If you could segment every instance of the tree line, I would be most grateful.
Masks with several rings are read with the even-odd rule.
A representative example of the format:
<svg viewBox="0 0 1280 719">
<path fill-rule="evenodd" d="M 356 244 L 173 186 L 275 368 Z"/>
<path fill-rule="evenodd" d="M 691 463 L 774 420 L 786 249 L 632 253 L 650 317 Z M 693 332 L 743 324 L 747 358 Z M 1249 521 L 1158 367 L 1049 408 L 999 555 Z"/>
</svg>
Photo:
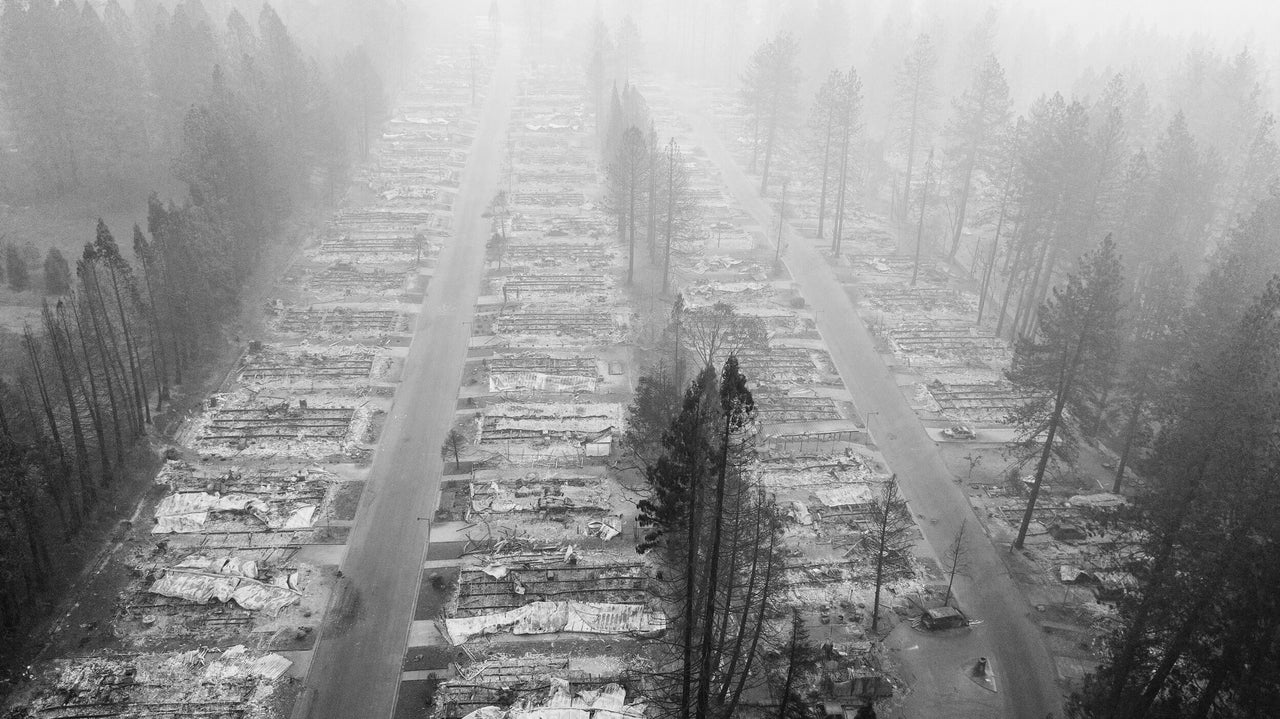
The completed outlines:
<svg viewBox="0 0 1280 719">
<path fill-rule="evenodd" d="M 884 206 L 904 236 L 967 269 L 980 288 L 979 318 L 1015 344 L 1007 379 L 1029 400 L 1011 419 L 1023 431 L 1016 454 L 1030 473 L 1031 494 L 1016 544 L 1021 545 L 1046 473 L 1055 461 L 1071 462 L 1081 441 L 1106 442 L 1119 454 L 1111 489 L 1131 496 L 1123 527 L 1139 541 L 1123 567 L 1137 582 L 1124 598 L 1101 665 L 1071 700 L 1071 716 L 1092 718 L 1270 716 L 1280 707 L 1273 551 L 1280 536 L 1276 499 L 1276 366 L 1280 304 L 1280 197 L 1275 186 L 1280 159 L 1257 58 L 1246 50 L 1225 57 L 1194 49 L 1168 73 L 1168 96 L 1159 96 L 1137 71 L 1096 70 L 1079 78 L 1070 92 L 1045 92 L 1016 113 L 1011 81 L 994 45 L 996 15 L 977 13 L 969 34 L 946 50 L 934 34 L 894 29 L 900 47 L 872 49 L 884 59 L 871 74 L 817 58 L 807 31 L 801 44 L 782 31 L 751 53 L 738 83 L 751 163 L 765 193 L 798 174 L 816 191 L 818 233 L 832 233 L 832 254 L 839 254 L 849 219 L 862 203 Z M 668 395 L 669 387 L 651 380 L 638 385 L 637 408 Z M 638 413 L 635 427 L 661 426 L 653 413 Z M 964 87 L 953 98 L 943 96 L 943 87 Z M 799 110 L 807 86 L 813 100 Z"/>
<path fill-rule="evenodd" d="M 1032 466 L 1030 496 L 1014 545 L 1021 548 L 1050 461 L 1073 461 L 1080 440 L 1107 441 L 1120 450 L 1112 491 L 1127 490 L 1134 504 L 1119 520 L 1121 529 L 1138 539 L 1119 569 L 1133 575 L 1136 585 L 1119 603 L 1119 620 L 1108 638 L 1102 665 L 1071 699 L 1071 716 L 1087 719 L 1137 719 L 1141 717 L 1247 717 L 1269 715 L 1280 705 L 1280 684 L 1273 679 L 1278 662 L 1275 586 L 1279 580 L 1271 554 L 1280 539 L 1280 496 L 1276 489 L 1280 425 L 1275 409 L 1280 377 L 1280 266 L 1280 193 L 1273 190 L 1231 233 L 1194 284 L 1174 259 L 1138 280 L 1140 291 L 1130 300 L 1124 262 L 1110 236 L 1086 253 L 1041 306 L 1032 332 L 1019 338 L 1007 377 L 1029 399 L 1011 418 L 1023 432 L 1016 454 Z M 1131 488 L 1124 483 L 1135 467 L 1144 481 Z"/>
<path fill-rule="evenodd" d="M 644 97 L 629 80 L 630 72 L 638 66 L 640 38 L 629 15 L 620 24 L 617 43 L 613 42 L 607 26 L 597 18 L 592 27 L 592 36 L 585 63 L 586 94 L 591 105 L 597 108 L 596 125 L 600 163 L 606 168 L 605 209 L 616 219 L 618 234 L 627 247 L 627 285 L 634 282 L 638 235 L 651 264 L 662 274 L 661 294 L 670 291 L 672 250 L 693 238 L 701 214 L 699 202 L 691 190 L 687 156 L 673 138 L 662 144 Z"/>
<path fill-rule="evenodd" d="M 116 3 L 108 3 L 100 17 L 91 3 L 8 2 L 3 18 L 4 82 L 85 81 L 87 56 L 61 33 L 96 33 L 110 59 L 104 92 L 79 99 L 75 84 L 60 85 L 57 93 L 29 84 L 9 101 L 31 127 L 20 135 L 56 186 L 69 188 L 100 169 L 110 176 L 135 170 L 124 158 L 154 128 L 172 144 L 172 171 L 186 189 L 180 201 L 150 196 L 145 227 L 136 224 L 121 240 L 101 221 L 72 268 L 55 249 L 44 262 L 46 299 L 37 324 L 23 328 L 19 358 L 0 381 L 0 624 L 7 631 L 17 631 L 45 610 L 61 577 L 79 561 L 66 550 L 131 470 L 146 464 L 141 455 L 155 415 L 166 408 L 171 389 L 210 369 L 204 358 L 238 308 L 241 291 L 265 250 L 300 203 L 322 199 L 365 145 L 345 142 L 356 130 L 364 140 L 382 124 L 354 122 L 360 116 L 382 117 L 386 100 L 376 69 L 357 53 L 344 66 L 350 76 L 334 86 L 303 53 L 272 8 L 264 5 L 255 29 L 233 11 L 224 33 L 215 34 L 198 2 L 182 1 L 172 11 L 139 2 L 139 16 L 149 8 L 156 32 L 146 50 L 155 66 L 146 74 L 166 111 L 134 117 L 119 84 L 132 77 L 125 40 L 135 37 Z M 27 271 L 10 248 L 5 259 L 9 283 Z M 110 101 L 121 115 L 102 114 L 86 124 L 77 124 L 105 107 L 79 104 Z M 51 97 L 62 97 L 61 106 L 34 105 Z M 33 59 L 45 58 L 49 65 L 27 66 Z M 46 114 L 49 127 L 35 127 Z"/>
<path fill-rule="evenodd" d="M 69 0 L 6 0 L 0 22 L 0 84 L 5 89 L 4 108 L 11 120 L 21 164 L 9 174 L 26 179 L 25 193 L 62 194 L 85 188 L 104 195 L 116 188 L 143 188 L 185 145 L 193 107 L 203 105 L 223 85 L 233 87 L 244 112 L 251 117 L 263 139 L 258 161 L 270 167 L 285 196 L 297 201 L 317 171 L 336 179 L 356 150 L 363 152 L 385 106 L 380 77 L 388 72 L 389 59 L 355 47 L 340 58 L 325 58 L 323 64 L 303 54 L 276 12 L 266 3 L 253 23 L 234 8 L 220 27 L 198 0 L 182 0 L 171 7 L 148 0 L 137 2 L 131 15 L 115 0 L 100 5 Z M 373 14 L 390 12 L 381 2 L 367 8 Z"/>
<path fill-rule="evenodd" d="M 751 693 L 767 685 L 777 700 L 776 717 L 815 717 L 813 686 L 821 684 L 820 652 L 809 640 L 804 618 L 784 601 L 789 584 L 782 538 L 786 513 L 761 482 L 757 454 L 760 425 L 748 379 L 738 364 L 736 352 L 764 338 L 760 319 L 741 315 L 728 303 L 691 311 L 677 293 L 670 321 L 657 344 L 658 361 L 640 376 L 627 418 L 624 446 L 646 476 L 650 492 L 639 504 L 638 524 L 646 531 L 636 551 L 653 556 L 659 569 L 657 586 L 670 622 L 651 681 L 655 689 L 650 695 L 661 716 L 703 719 L 735 716 Z M 892 477 L 868 504 L 865 522 L 859 525 L 874 587 L 869 626 L 877 632 L 882 587 L 902 572 L 902 558 L 913 539 L 914 521 Z"/>
<path fill-rule="evenodd" d="M 762 191 L 769 191 L 770 156 L 776 144 L 818 189 L 818 232 L 834 231 L 832 254 L 839 254 L 842 191 L 835 169 L 844 164 L 843 130 L 852 126 L 863 201 L 888 201 L 891 217 L 919 246 L 933 236 L 933 250 L 952 261 L 964 261 L 980 288 L 979 315 L 1015 344 L 1007 378 L 1028 401 L 1009 418 L 1022 432 L 1014 454 L 1029 473 L 1030 494 L 1014 545 L 1023 544 L 1046 473 L 1055 461 L 1072 462 L 1081 441 L 1110 443 L 1119 456 L 1111 490 L 1132 496 L 1123 527 L 1139 540 L 1122 567 L 1137 583 L 1120 602 L 1120 616 L 1100 668 L 1071 699 L 1072 716 L 1093 719 L 1265 716 L 1280 708 L 1274 562 L 1269 556 L 1280 539 L 1275 472 L 1280 421 L 1274 413 L 1280 300 L 1280 193 L 1275 186 L 1280 159 L 1255 60 L 1247 50 L 1226 59 L 1192 53 L 1185 75 L 1176 75 L 1186 107 L 1172 106 L 1159 126 L 1146 87 L 1121 73 L 1093 77 L 1089 95 L 1044 94 L 1016 118 L 1003 66 L 995 53 L 980 54 L 970 67 L 970 83 L 951 101 L 949 116 L 939 114 L 938 55 L 929 34 L 920 34 L 901 57 L 886 140 L 860 136 L 854 115 L 860 103 L 857 71 L 833 71 L 819 88 L 802 127 L 792 112 L 798 93 L 769 78 L 796 77 L 801 55 L 784 32 L 753 53 L 741 80 L 742 108 L 753 158 L 761 157 Z M 1212 97 L 1220 115 L 1205 118 L 1206 97 Z M 790 123 L 783 134 L 768 130 L 778 118 Z M 1129 487 L 1135 469 L 1143 482 Z"/>
<path fill-rule="evenodd" d="M 45 295 L 58 295 L 65 294 L 71 286 L 70 267 L 63 253 L 57 248 L 48 248 L 42 262 L 38 251 L 31 244 L 19 245 L 11 243 L 4 247 L 3 261 L 0 265 L 0 281 L 4 281 L 13 292 L 26 292 L 34 289 L 37 277 Z"/>
<path fill-rule="evenodd" d="M 938 46 L 929 33 L 918 33 L 891 72 L 886 118 L 864 118 L 863 78 L 854 67 L 830 69 L 824 77 L 804 78 L 805 53 L 799 42 L 785 30 L 760 45 L 748 58 L 738 83 L 753 172 L 760 172 L 761 193 L 768 193 L 779 158 L 816 191 L 818 235 L 833 231 L 832 254 L 839 254 L 846 216 L 863 204 L 885 204 L 902 234 L 964 266 L 980 284 L 980 321 L 994 320 L 996 332 L 1012 339 L 1031 332 L 1039 307 L 1081 254 L 1098 238 L 1111 234 L 1126 262 L 1125 300 L 1135 299 L 1147 276 L 1173 260 L 1195 276 L 1238 219 L 1249 214 L 1280 174 L 1274 116 L 1267 110 L 1258 60 L 1247 50 L 1225 59 L 1193 52 L 1173 83 L 1182 90 L 1157 109 L 1145 84 L 1120 71 L 1081 82 L 1080 94 L 1044 93 L 1017 116 L 1004 65 L 991 48 L 995 19 L 981 18 L 963 61 L 964 87 L 948 100 L 941 91 L 943 74 Z M 811 81 L 818 89 L 803 103 L 801 89 Z M 868 132 L 866 119 L 876 119 L 879 135 Z M 1210 103 L 1218 115 L 1205 116 Z"/>
</svg>

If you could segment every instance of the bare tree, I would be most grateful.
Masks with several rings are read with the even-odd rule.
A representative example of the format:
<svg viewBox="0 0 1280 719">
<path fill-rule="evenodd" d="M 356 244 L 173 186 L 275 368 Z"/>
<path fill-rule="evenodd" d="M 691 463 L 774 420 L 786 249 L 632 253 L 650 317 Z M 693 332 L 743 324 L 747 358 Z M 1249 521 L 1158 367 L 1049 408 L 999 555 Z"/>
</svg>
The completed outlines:
<svg viewBox="0 0 1280 719">
<path fill-rule="evenodd" d="M 964 544 L 964 539 L 967 526 L 967 518 L 964 518 L 952 541 L 948 547 L 944 558 L 946 563 L 946 570 L 948 574 L 948 581 L 944 605 L 949 604 L 951 598 L 954 581 L 957 574 L 963 574 L 966 568 L 966 559 L 967 549 Z"/>
<path fill-rule="evenodd" d="M 864 535 L 864 546 L 872 552 L 874 565 L 874 597 L 871 609 L 872 615 L 871 632 L 876 632 L 878 628 L 880 599 L 887 571 L 891 565 L 901 560 L 911 543 L 911 531 L 914 526 L 907 503 L 898 491 L 895 474 L 889 481 L 885 482 L 870 504 L 868 532 Z"/>
<path fill-rule="evenodd" d="M 451 457 L 453 461 L 455 470 L 461 469 L 460 456 L 465 449 L 468 442 L 466 435 L 456 428 L 451 428 L 445 438 L 442 448 L 442 453 L 446 459 Z"/>
<path fill-rule="evenodd" d="M 761 318 L 740 315 L 730 303 L 719 302 L 709 307 L 688 308 L 683 312 L 681 337 L 701 367 L 715 365 L 723 359 L 744 349 L 767 346 L 767 331 Z"/>
<path fill-rule="evenodd" d="M 972 452 L 963 457 L 967 463 L 967 476 L 966 481 L 972 481 L 972 476 L 975 469 L 982 463 L 983 459 L 982 455 L 973 453 Z"/>
</svg>

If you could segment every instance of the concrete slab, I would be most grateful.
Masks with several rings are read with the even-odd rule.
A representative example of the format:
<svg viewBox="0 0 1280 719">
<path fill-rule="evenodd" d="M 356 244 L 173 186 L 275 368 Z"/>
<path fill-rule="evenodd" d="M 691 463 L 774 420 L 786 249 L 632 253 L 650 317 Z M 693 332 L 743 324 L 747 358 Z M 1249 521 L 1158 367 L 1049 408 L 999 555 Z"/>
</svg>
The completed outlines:
<svg viewBox="0 0 1280 719">
<path fill-rule="evenodd" d="M 334 565 L 340 565 L 345 556 L 346 550 L 346 545 L 306 545 L 300 548 L 296 558 L 297 562 L 321 566 Z"/>
<path fill-rule="evenodd" d="M 287 675 L 295 679 L 304 679 L 310 666 L 313 652 L 309 650 L 304 651 L 280 651 L 276 653 L 293 662 L 287 671 Z"/>
<path fill-rule="evenodd" d="M 411 623 L 408 637 L 407 646 L 412 647 L 449 645 L 441 634 L 434 621 L 428 620 L 416 620 Z"/>
</svg>

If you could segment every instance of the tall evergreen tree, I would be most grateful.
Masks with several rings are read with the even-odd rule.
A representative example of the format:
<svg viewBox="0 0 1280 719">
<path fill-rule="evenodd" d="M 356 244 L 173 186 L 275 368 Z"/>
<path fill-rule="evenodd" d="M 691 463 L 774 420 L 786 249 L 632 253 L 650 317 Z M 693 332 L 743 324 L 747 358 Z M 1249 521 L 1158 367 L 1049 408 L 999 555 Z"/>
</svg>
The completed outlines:
<svg viewBox="0 0 1280 719">
<path fill-rule="evenodd" d="M 765 617 L 775 608 L 778 575 L 776 514 L 745 470 L 754 440 L 754 403 L 732 356 L 719 376 L 709 364 L 691 385 L 665 437 L 665 450 L 647 474 L 654 494 L 640 503 L 642 523 L 653 527 L 637 551 L 660 550 L 665 588 L 680 635 L 670 641 L 672 670 L 657 677 L 656 700 L 673 716 L 705 718 L 733 717 L 759 655 Z"/>
<path fill-rule="evenodd" d="M 756 138 L 751 169 L 755 169 L 757 152 L 762 141 L 764 151 L 760 190 L 761 194 L 766 194 L 772 159 L 782 132 L 789 128 L 794 119 L 801 76 L 797 63 L 799 44 L 789 33 L 782 32 L 759 47 L 750 57 L 742 79 L 742 98 L 751 117 Z"/>
<path fill-rule="evenodd" d="M 1164 399 L 1177 375 L 1176 371 L 1185 359 L 1182 349 L 1181 332 L 1188 289 L 1185 275 L 1176 259 L 1171 257 L 1158 264 L 1139 289 L 1134 300 L 1127 308 L 1123 331 L 1122 362 L 1119 384 L 1124 396 L 1121 405 L 1122 423 L 1120 432 L 1121 448 L 1112 491 L 1119 493 L 1134 450 L 1143 446 L 1153 422 L 1153 410 L 1158 410 L 1167 403 Z"/>
<path fill-rule="evenodd" d="M 899 71 L 895 96 L 895 123 L 899 145 L 905 155 L 906 167 L 900 206 L 902 218 L 906 218 L 909 210 L 915 160 L 920 149 L 930 143 L 934 124 L 933 114 L 936 108 L 936 71 L 938 60 L 933 41 L 929 35 L 922 33 L 916 37 Z"/>
<path fill-rule="evenodd" d="M 784 677 L 781 689 L 776 719 L 809 719 L 811 713 L 808 709 L 806 700 L 799 690 L 798 683 L 804 680 L 805 675 L 812 671 L 812 667 L 818 659 L 818 653 L 810 642 L 809 634 L 803 618 L 798 609 L 793 608 L 792 612 L 790 636 L 782 650 L 782 660 L 785 664 Z"/>
<path fill-rule="evenodd" d="M 608 168 L 608 205 L 618 219 L 619 233 L 624 239 L 628 248 L 627 285 L 633 283 L 634 275 L 637 216 L 644 210 L 650 165 L 648 145 L 640 129 L 632 125 L 624 131 L 617 152 Z"/>
<path fill-rule="evenodd" d="M 662 154 L 653 179 L 659 183 L 659 192 L 654 199 L 660 216 L 663 243 L 662 292 L 667 293 L 670 288 L 671 260 L 677 241 L 685 239 L 692 233 L 701 215 L 701 206 L 697 198 L 692 192 L 685 156 L 673 137 Z"/>
<path fill-rule="evenodd" d="M 814 100 L 811 104 L 808 119 L 808 144 L 812 153 L 819 161 L 815 163 L 815 167 L 820 167 L 819 175 L 820 179 L 817 237 L 824 238 L 827 202 L 829 194 L 828 185 L 831 174 L 834 145 L 838 140 L 836 125 L 838 114 L 838 96 L 843 74 L 838 70 L 832 70 L 818 90 Z"/>
<path fill-rule="evenodd" d="M 24 292 L 30 289 L 30 275 L 27 262 L 21 248 L 11 244 L 5 248 L 5 269 L 10 289 L 16 292 Z"/>
<path fill-rule="evenodd" d="M 46 254 L 44 265 L 44 289 L 46 294 L 57 295 L 65 295 L 71 288 L 71 275 L 69 266 L 65 258 L 57 248 L 50 248 Z"/>
<path fill-rule="evenodd" d="M 841 75 L 837 88 L 835 112 L 837 117 L 838 149 L 838 164 L 836 179 L 835 209 L 831 250 L 834 256 L 839 256 L 844 232 L 844 225 L 847 214 L 853 169 L 851 165 L 856 146 L 853 141 L 862 133 L 861 111 L 862 99 L 862 82 L 853 67 Z"/>
<path fill-rule="evenodd" d="M 1018 340 L 1011 366 L 1005 375 L 1019 392 L 1030 399 L 1013 413 L 1012 419 L 1020 429 L 1021 446 L 1035 462 L 1030 495 L 1014 546 L 1021 549 L 1052 454 L 1071 456 L 1075 433 L 1067 416 L 1079 419 L 1094 416 L 1098 392 L 1112 370 L 1118 352 L 1121 275 L 1120 259 L 1110 235 L 1079 262 L 1077 272 L 1069 275 L 1064 285 L 1054 289 L 1052 298 L 1046 301 L 1039 314 L 1036 334 Z"/>
<path fill-rule="evenodd" d="M 1147 205 L 1143 211 L 1133 249 L 1140 257 L 1154 259 L 1169 254 L 1176 255 L 1183 266 L 1194 270 L 1200 267 L 1206 253 L 1205 230 L 1212 218 L 1214 192 L 1217 181 L 1217 169 L 1212 159 L 1204 154 L 1189 131 L 1183 113 L 1177 113 L 1156 146 L 1152 161 L 1151 187 Z"/>
<path fill-rule="evenodd" d="M 953 116 L 945 131 L 950 142 L 947 153 L 951 163 L 952 178 L 955 185 L 955 220 L 949 254 L 954 259 L 961 240 L 968 207 L 973 192 L 975 179 L 981 182 L 989 181 L 998 171 L 998 149 L 1011 117 L 1011 102 L 1003 68 L 992 54 L 975 71 L 972 83 L 953 103 Z"/>
<path fill-rule="evenodd" d="M 610 74 L 609 69 L 614 49 L 607 27 L 600 18 L 596 17 L 591 24 L 587 55 L 585 59 L 585 95 L 592 109 L 597 135 L 601 135 L 602 123 L 606 116 L 605 93 L 609 84 Z"/>
<path fill-rule="evenodd" d="M 1280 398 L 1280 279 L 1275 279 L 1249 309 L 1211 361 L 1198 365 L 1185 381 L 1183 397 L 1163 428 L 1147 471 L 1152 480 L 1138 507 L 1137 589 L 1121 603 L 1120 623 L 1101 667 L 1072 698 L 1072 716 L 1093 719 L 1136 719 L 1155 716 L 1232 717 L 1267 716 L 1280 706 L 1280 690 L 1273 676 L 1280 663 L 1275 641 L 1280 628 L 1273 588 L 1280 579 L 1280 570 L 1270 556 L 1280 539 L 1280 495 L 1274 475 L 1279 458 Z"/>
</svg>

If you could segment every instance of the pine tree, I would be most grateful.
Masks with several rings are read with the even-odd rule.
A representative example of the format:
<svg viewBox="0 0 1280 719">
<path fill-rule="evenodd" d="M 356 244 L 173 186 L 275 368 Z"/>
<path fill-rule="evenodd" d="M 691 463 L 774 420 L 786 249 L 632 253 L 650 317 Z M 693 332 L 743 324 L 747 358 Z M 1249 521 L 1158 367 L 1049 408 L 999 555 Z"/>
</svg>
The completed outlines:
<svg viewBox="0 0 1280 719">
<path fill-rule="evenodd" d="M 661 216 L 663 247 L 663 271 L 662 293 L 666 294 L 670 287 L 671 264 L 672 254 L 678 240 L 686 239 L 693 230 L 701 216 L 701 204 L 692 192 L 685 157 L 673 137 L 663 153 L 654 178 L 660 185 L 660 191 L 654 199 Z"/>
<path fill-rule="evenodd" d="M 57 248 L 50 248 L 46 254 L 44 265 L 44 288 L 45 294 L 54 295 L 66 295 L 71 289 L 71 274 L 69 266 L 65 258 Z"/>
<path fill-rule="evenodd" d="M 1276 278 L 1236 324 L 1212 360 L 1197 366 L 1183 381 L 1182 398 L 1165 423 L 1148 466 L 1149 490 L 1138 503 L 1137 534 L 1142 538 L 1135 571 L 1139 587 L 1120 604 L 1120 623 L 1101 667 L 1071 699 L 1074 716 L 1103 719 L 1135 719 L 1152 716 L 1266 716 L 1280 705 L 1280 692 L 1273 675 L 1280 662 L 1273 639 L 1280 630 L 1273 589 L 1280 572 L 1270 555 L 1280 538 L 1280 494 L 1273 474 L 1280 455 L 1277 431 L 1280 426 L 1280 362 L 1274 349 L 1280 341 L 1280 280 Z"/>
<path fill-rule="evenodd" d="M 597 17 L 593 20 L 590 32 L 591 36 L 585 62 L 585 94 L 593 112 L 597 136 L 602 136 L 601 127 L 606 117 L 605 92 L 610 74 L 608 69 L 615 50 L 607 28 L 601 18 Z M 604 146 L 603 137 L 600 137 L 602 149 Z"/>
<path fill-rule="evenodd" d="M 1030 399 L 1013 413 L 1012 419 L 1020 429 L 1020 446 L 1028 459 L 1037 456 L 1030 496 L 1014 546 L 1021 550 L 1049 462 L 1054 453 L 1071 456 L 1075 434 L 1067 415 L 1079 419 L 1094 416 L 1098 391 L 1111 371 L 1118 353 L 1121 276 L 1120 259 L 1110 235 L 1099 246 L 1080 260 L 1077 272 L 1069 275 L 1063 286 L 1056 288 L 1039 312 L 1036 334 L 1018 340 L 1011 366 L 1005 375 L 1019 392 Z"/>
<path fill-rule="evenodd" d="M 898 141 L 905 155 L 906 164 L 904 186 L 901 202 L 901 217 L 906 218 L 909 209 L 914 165 L 919 148 L 927 144 L 931 137 L 933 125 L 933 114 L 936 104 L 935 74 L 938 61 L 933 41 L 928 34 L 923 33 L 917 36 L 899 72 L 895 97 L 895 110 Z"/>
<path fill-rule="evenodd" d="M 618 149 L 608 169 L 608 205 L 618 218 L 620 233 L 626 241 L 628 253 L 627 285 L 632 284 L 634 276 L 637 214 L 643 211 L 650 164 L 648 146 L 642 133 L 637 127 L 631 126 L 624 131 Z"/>
<path fill-rule="evenodd" d="M 776 513 L 745 470 L 754 441 L 754 403 L 732 357 L 720 375 L 709 365 L 690 385 L 681 408 L 665 435 L 663 453 L 647 472 L 653 495 L 640 503 L 642 524 L 652 527 L 637 551 L 660 550 L 664 589 L 675 610 L 674 623 L 680 629 L 670 642 L 673 670 L 659 674 L 655 695 L 668 713 L 684 717 L 733 717 L 756 661 L 766 616 L 772 611 L 778 578 Z"/>
<path fill-rule="evenodd" d="M 880 490 L 870 503 L 867 530 L 864 536 L 864 547 L 872 553 L 874 568 L 874 595 L 870 609 L 872 616 L 871 632 L 875 633 L 878 629 L 881 592 L 892 564 L 900 560 L 903 554 L 909 547 L 914 526 L 907 503 L 898 491 L 895 476 L 888 481 L 883 483 Z"/>
<path fill-rule="evenodd" d="M 1028 334 L 1035 323 L 1036 313 L 1047 295 L 1064 260 L 1085 253 L 1086 232 L 1091 218 L 1092 160 L 1087 111 L 1081 103 L 1074 101 L 1069 103 L 1059 94 L 1037 100 L 1028 116 L 1018 177 L 1018 228 L 1011 272 L 1003 301 L 996 333 L 1002 332 L 1010 299 L 1014 299 L 1011 330 L 1012 337 Z"/>
<path fill-rule="evenodd" d="M 1151 189 L 1135 237 L 1133 251 L 1143 258 L 1158 258 L 1168 254 L 1176 255 L 1183 266 L 1194 270 L 1198 268 L 1205 253 L 1204 232 L 1212 217 L 1212 200 L 1218 172 L 1211 158 L 1203 154 L 1189 130 L 1184 114 L 1177 113 L 1156 146 L 1152 161 Z"/>
<path fill-rule="evenodd" d="M 1234 190 L 1231 195 L 1226 216 L 1228 222 L 1233 222 L 1242 215 L 1247 215 L 1265 196 L 1268 189 L 1275 181 L 1280 171 L 1280 148 L 1274 135 L 1276 121 L 1273 114 L 1264 112 L 1257 122 L 1254 134 L 1240 163 Z"/>
<path fill-rule="evenodd" d="M 814 100 L 811 104 L 808 121 L 809 145 L 815 157 L 821 160 L 814 165 L 821 168 L 819 173 L 820 179 L 817 236 L 823 239 L 825 226 L 828 189 L 833 152 L 833 142 L 837 141 L 836 126 L 839 88 L 841 84 L 842 74 L 839 70 L 832 70 L 818 90 Z"/>
<path fill-rule="evenodd" d="M 1210 258 L 1208 268 L 1197 284 L 1186 315 L 1185 328 L 1179 341 L 1185 348 L 1189 366 L 1212 361 L 1227 341 L 1253 299 L 1263 292 L 1270 277 L 1280 271 L 1280 244 L 1274 241 L 1280 229 L 1280 193 L 1273 188 L 1250 214 L 1241 220 L 1230 234 L 1227 240 Z"/>
<path fill-rule="evenodd" d="M 952 162 L 952 178 L 957 187 L 955 219 L 949 257 L 954 259 L 961 240 L 967 211 L 976 178 L 981 182 L 989 181 L 997 172 L 997 151 L 1011 116 L 1011 102 L 1003 68 L 993 54 L 975 71 L 971 86 L 953 102 L 953 117 L 946 130 L 950 143 L 947 154 Z"/>
<path fill-rule="evenodd" d="M 152 36 L 147 57 L 152 86 L 159 102 L 162 126 L 162 145 L 172 151 L 179 147 L 184 117 L 192 106 L 205 101 L 212 89 L 213 68 L 219 63 L 219 54 L 214 30 L 208 23 L 206 14 L 191 3 L 182 2 L 174 6 L 171 15 L 161 13 L 152 29 Z"/>
<path fill-rule="evenodd" d="M 1123 367 L 1119 379 L 1119 386 L 1125 396 L 1121 402 L 1124 422 L 1120 436 L 1122 444 L 1112 491 L 1119 494 L 1134 449 L 1142 446 L 1153 423 L 1152 410 L 1163 406 L 1162 400 L 1176 378 L 1176 372 L 1184 359 L 1181 336 L 1187 290 L 1186 277 L 1175 257 L 1157 264 L 1139 288 L 1134 301 L 1127 309 L 1122 352 Z"/>
<path fill-rule="evenodd" d="M 644 467 L 652 466 L 663 447 L 663 436 L 679 408 L 671 369 L 659 364 L 640 376 L 637 382 L 634 398 L 628 409 L 625 436 L 627 448 L 638 458 Z"/>
<path fill-rule="evenodd" d="M 343 123 L 346 127 L 346 132 L 357 137 L 356 146 L 361 159 L 367 159 L 371 143 L 380 131 L 380 121 L 387 112 L 388 104 L 384 83 L 363 45 L 346 55 L 339 67 L 335 85 L 341 100 Z"/>
<path fill-rule="evenodd" d="M 642 43 L 638 27 L 629 14 L 622 19 L 617 32 L 617 57 L 620 65 L 619 74 L 624 80 L 629 82 L 632 76 L 632 72 L 640 66 Z"/>
<path fill-rule="evenodd" d="M 12 245 L 7 245 L 5 254 L 6 273 L 10 289 L 16 292 L 24 292 L 30 289 L 30 276 L 25 256 L 19 247 Z"/>
<path fill-rule="evenodd" d="M 804 680 L 804 676 L 813 671 L 813 666 L 817 661 L 818 655 L 811 643 L 804 620 L 798 609 L 792 608 L 791 631 L 786 644 L 782 650 L 782 659 L 785 663 L 785 673 L 778 706 L 777 719 L 808 719 L 811 715 L 797 685 Z"/>
<path fill-rule="evenodd" d="M 455 471 L 460 470 L 461 466 L 460 459 L 461 453 L 465 450 L 467 443 L 467 439 L 465 435 L 456 428 L 451 428 L 445 438 L 441 451 L 445 459 L 452 458 Z"/>
<path fill-rule="evenodd" d="M 801 75 L 797 65 L 798 43 L 789 33 L 782 32 L 758 48 L 750 58 L 742 79 L 742 97 L 755 129 L 756 145 L 763 139 L 764 159 L 761 175 L 760 193 L 766 195 L 771 164 L 780 133 L 791 125 L 797 108 L 797 96 Z M 756 163 L 753 149 L 753 172 Z"/>
<path fill-rule="evenodd" d="M 839 257 L 844 231 L 844 225 L 851 183 L 851 157 L 855 148 L 853 142 L 854 138 L 861 134 L 862 126 L 861 120 L 862 86 L 861 81 L 854 69 L 850 68 L 846 73 L 841 74 L 837 90 L 835 111 L 837 118 L 837 132 L 839 140 L 838 165 L 835 202 L 836 206 L 833 225 L 832 254 Z"/>
<path fill-rule="evenodd" d="M 107 271 L 118 320 L 123 335 L 130 380 L 135 395 L 135 404 L 145 423 L 151 422 L 148 388 L 143 367 L 143 352 L 141 335 L 135 342 L 136 320 L 132 308 L 136 305 L 132 300 L 138 293 L 132 269 L 119 252 L 119 248 L 105 222 L 99 219 L 94 247 Z M 129 310 L 126 309 L 125 296 L 130 297 Z"/>
<path fill-rule="evenodd" d="M 6 0 L 0 31 L 0 70 L 3 74 L 6 102 L 24 151 L 41 177 L 41 184 L 63 194 L 81 184 L 79 146 L 75 110 L 72 26 L 67 17 L 67 11 L 75 12 L 73 3 L 63 3 L 63 10 L 51 0 L 35 0 L 29 3 Z"/>
</svg>

